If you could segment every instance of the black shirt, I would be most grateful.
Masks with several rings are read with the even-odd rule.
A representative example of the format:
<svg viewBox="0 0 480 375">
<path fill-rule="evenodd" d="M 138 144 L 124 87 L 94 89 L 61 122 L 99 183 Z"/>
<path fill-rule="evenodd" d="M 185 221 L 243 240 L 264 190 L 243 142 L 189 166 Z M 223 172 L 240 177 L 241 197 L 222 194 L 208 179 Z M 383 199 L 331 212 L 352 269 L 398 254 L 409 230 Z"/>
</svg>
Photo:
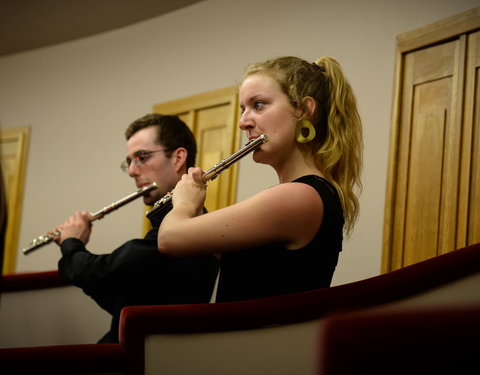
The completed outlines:
<svg viewBox="0 0 480 375">
<path fill-rule="evenodd" d="M 309 175 L 297 179 L 293 182 L 304 183 L 313 186 L 322 198 L 324 209 L 322 224 L 313 240 L 303 248 L 295 250 L 289 250 L 277 243 L 240 251 L 222 254 L 220 276 L 216 301 L 220 302 L 241 300 L 272 296 L 306 291 L 330 286 L 334 271 L 338 261 L 338 256 L 342 248 L 344 218 L 340 200 L 336 190 L 327 180 L 315 175 Z"/>
<path fill-rule="evenodd" d="M 218 259 L 213 255 L 185 258 L 171 258 L 159 253 L 157 243 L 157 234 L 160 223 L 166 212 L 159 218 L 151 219 L 153 228 L 143 239 L 132 239 L 110 253 L 97 255 L 88 251 L 80 240 L 73 238 L 66 239 L 61 245 L 62 257 L 58 264 L 60 274 L 72 284 L 78 286 L 100 306 L 112 315 L 111 330 L 99 341 L 103 343 L 112 343 L 118 342 L 118 326 L 121 309 L 126 306 L 137 305 L 151 305 L 197 303 L 209 303 L 218 271 Z"/>
</svg>

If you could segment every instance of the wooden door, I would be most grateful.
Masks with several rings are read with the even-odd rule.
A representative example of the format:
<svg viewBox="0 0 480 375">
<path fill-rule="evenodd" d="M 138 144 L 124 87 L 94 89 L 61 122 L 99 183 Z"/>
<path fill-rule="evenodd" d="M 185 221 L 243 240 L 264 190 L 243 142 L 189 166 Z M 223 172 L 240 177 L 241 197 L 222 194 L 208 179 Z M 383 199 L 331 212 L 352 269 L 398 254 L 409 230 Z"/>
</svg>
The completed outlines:
<svg viewBox="0 0 480 375">
<path fill-rule="evenodd" d="M 479 37 L 475 29 L 480 29 L 480 7 L 421 29 L 398 36 L 397 50 L 396 93 L 391 138 L 384 231 L 382 270 L 386 272 L 430 258 L 480 240 L 478 236 L 479 218 L 474 199 L 478 199 L 479 180 L 478 111 L 478 63 Z"/>
<path fill-rule="evenodd" d="M 240 145 L 240 133 L 237 125 L 238 121 L 238 90 L 237 86 L 213 91 L 165 103 L 154 105 L 154 112 L 164 114 L 172 114 L 177 115 L 190 127 L 196 138 L 198 150 L 196 164 L 204 170 L 207 170 L 237 150 Z M 235 164 L 221 174 L 215 180 L 208 182 L 207 195 L 205 206 L 210 212 L 235 203 L 237 183 L 237 166 Z"/>
<path fill-rule="evenodd" d="M 2 172 L 6 189 L 7 207 L 7 227 L 5 236 L 3 266 L 3 274 L 10 274 L 15 273 L 16 258 L 21 214 L 22 210 L 24 183 L 25 169 L 30 129 L 29 127 L 21 127 L 19 128 L 5 129 L 0 131 Z"/>
<path fill-rule="evenodd" d="M 468 244 L 476 243 L 480 242 L 480 31 L 468 35 L 467 43 L 467 53 L 465 75 L 465 98 L 464 121 L 464 134 L 462 144 L 460 189 L 459 210 L 460 214 L 458 218 L 459 235 L 458 237 L 457 246 L 463 246 L 463 239 Z"/>
</svg>

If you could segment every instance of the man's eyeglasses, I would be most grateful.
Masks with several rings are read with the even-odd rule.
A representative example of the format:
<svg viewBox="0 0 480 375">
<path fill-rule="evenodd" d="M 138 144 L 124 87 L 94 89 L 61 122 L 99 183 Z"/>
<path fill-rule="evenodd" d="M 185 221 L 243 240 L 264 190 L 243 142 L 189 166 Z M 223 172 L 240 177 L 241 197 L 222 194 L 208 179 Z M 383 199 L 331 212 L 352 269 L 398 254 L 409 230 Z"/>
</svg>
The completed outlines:
<svg viewBox="0 0 480 375">
<path fill-rule="evenodd" d="M 138 167 L 144 164 L 151 158 L 152 154 L 156 153 L 157 152 L 164 152 L 173 151 L 169 149 L 159 149 L 161 150 L 147 151 L 138 151 L 138 152 L 134 154 L 133 158 L 128 157 L 121 163 L 120 168 L 121 168 L 123 172 L 128 172 L 129 167 L 132 163 L 136 166 Z"/>
</svg>

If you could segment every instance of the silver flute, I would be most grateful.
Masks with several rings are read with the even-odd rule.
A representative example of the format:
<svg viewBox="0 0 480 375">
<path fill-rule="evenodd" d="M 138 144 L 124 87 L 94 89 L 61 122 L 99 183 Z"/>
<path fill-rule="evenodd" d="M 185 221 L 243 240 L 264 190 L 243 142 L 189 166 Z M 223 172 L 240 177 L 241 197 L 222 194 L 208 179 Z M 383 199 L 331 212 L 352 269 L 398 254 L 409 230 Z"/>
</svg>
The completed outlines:
<svg viewBox="0 0 480 375">
<path fill-rule="evenodd" d="M 258 137 L 249 141 L 240 149 L 231 155 L 224 159 L 202 174 L 202 180 L 205 184 L 208 181 L 214 180 L 220 173 L 258 147 L 262 144 L 268 142 L 268 135 L 263 134 Z M 161 211 L 170 206 L 172 199 L 173 191 L 168 193 L 155 203 L 151 210 L 147 211 L 146 216 L 150 218 Z"/>
<path fill-rule="evenodd" d="M 91 214 L 90 222 L 101 219 L 106 215 L 114 211 L 128 203 L 140 197 L 157 188 L 156 182 L 151 184 L 147 185 L 140 188 L 136 191 L 121 199 L 116 201 L 100 210 Z M 31 241 L 28 246 L 21 251 L 26 255 L 35 250 L 43 246 L 48 244 L 53 241 L 56 237 L 60 236 L 61 232 L 59 231 L 53 231 L 39 236 Z"/>
</svg>

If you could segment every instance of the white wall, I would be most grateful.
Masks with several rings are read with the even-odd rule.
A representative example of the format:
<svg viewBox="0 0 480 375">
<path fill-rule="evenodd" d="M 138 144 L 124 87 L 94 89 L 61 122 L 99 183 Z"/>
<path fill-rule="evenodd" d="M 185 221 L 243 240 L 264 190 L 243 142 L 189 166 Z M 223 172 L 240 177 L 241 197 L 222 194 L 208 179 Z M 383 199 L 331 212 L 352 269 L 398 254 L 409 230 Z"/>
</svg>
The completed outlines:
<svg viewBox="0 0 480 375">
<path fill-rule="evenodd" d="M 47 231 L 76 210 L 85 209 L 95 211 L 136 189 L 118 167 L 125 154 L 124 130 L 131 121 L 151 111 L 154 104 L 237 84 L 247 63 L 281 55 L 295 55 L 311 60 L 327 54 L 340 61 L 357 95 L 364 126 L 365 156 L 360 218 L 352 237 L 346 242 L 334 280 L 335 285 L 377 275 L 380 269 L 387 159 L 391 110 L 396 35 L 478 6 L 479 0 L 335 0 L 265 0 L 206 0 L 175 12 L 111 32 L 63 44 L 0 58 L 0 127 L 7 128 L 28 125 L 32 128 L 27 170 L 19 249 L 28 244 L 32 238 Z M 96 252 L 109 251 L 126 240 L 141 234 L 142 204 L 138 201 L 96 223 L 89 247 Z M 239 200 L 276 182 L 273 173 L 264 166 L 253 165 L 250 160 L 242 160 L 239 181 Z M 55 269 L 60 254 L 56 245 L 50 245 L 28 256 L 18 253 L 17 272 Z"/>
</svg>

